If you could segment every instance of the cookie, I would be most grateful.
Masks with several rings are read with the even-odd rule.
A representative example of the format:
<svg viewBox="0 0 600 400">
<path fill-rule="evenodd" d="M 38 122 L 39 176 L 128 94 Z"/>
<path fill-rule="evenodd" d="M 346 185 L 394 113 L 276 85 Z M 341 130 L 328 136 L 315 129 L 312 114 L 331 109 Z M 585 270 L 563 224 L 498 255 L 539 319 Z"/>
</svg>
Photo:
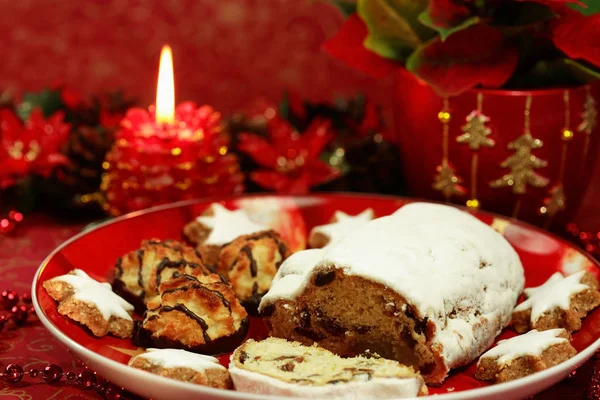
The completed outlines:
<svg viewBox="0 0 600 400">
<path fill-rule="evenodd" d="M 157 288 L 163 280 L 169 279 L 175 271 L 184 272 L 200 276 L 206 276 L 214 281 L 218 281 L 222 278 L 212 276 L 212 271 L 206 267 L 199 253 L 193 248 L 175 240 L 152 240 L 142 241 L 140 248 L 126 254 L 117 260 L 114 275 L 113 287 L 114 291 L 132 303 L 140 314 L 146 310 L 145 303 L 158 294 Z M 192 269 L 197 272 L 192 273 Z"/>
<path fill-rule="evenodd" d="M 148 348 L 145 353 L 132 357 L 128 364 L 129 366 L 149 372 L 161 376 L 185 382 L 223 389 L 232 389 L 232 382 L 228 370 L 220 364 L 218 360 L 213 357 L 189 352 L 177 349 L 156 349 Z"/>
<path fill-rule="evenodd" d="M 236 390 L 251 393 L 303 397 L 342 399 L 364 399 L 368 398 L 389 399 L 415 396 L 428 393 L 422 377 L 411 368 L 394 361 L 381 358 L 367 358 L 362 356 L 351 358 L 342 358 L 322 348 L 314 346 L 305 346 L 299 343 L 276 338 L 268 338 L 262 341 L 248 340 L 233 353 L 230 360 L 229 369 Z"/>
<path fill-rule="evenodd" d="M 570 343 L 570 334 L 564 329 L 551 329 L 544 331 L 532 330 L 525 334 L 506 340 L 499 341 L 496 346 L 481 356 L 478 362 L 475 377 L 479 380 L 492 381 L 496 384 L 520 378 L 551 367 L 567 360 L 577 353 Z"/>
<path fill-rule="evenodd" d="M 174 348 L 207 354 L 221 354 L 232 350 L 241 343 L 247 333 L 249 321 L 247 313 L 238 300 L 230 286 L 223 282 L 202 283 L 202 277 L 176 273 L 171 279 L 161 283 L 158 289 L 159 294 L 147 303 L 148 308 L 143 321 L 136 324 L 133 340 L 139 347 Z"/>
<path fill-rule="evenodd" d="M 250 313 L 255 313 L 262 297 L 271 288 L 271 283 L 281 264 L 291 253 L 279 234 L 274 231 L 264 231 L 253 234 L 241 236 L 221 249 L 218 271 L 227 277 L 237 297 Z"/>
<path fill-rule="evenodd" d="M 231 242 L 241 236 L 258 232 L 270 229 L 269 228 L 256 223 L 251 220 L 243 209 L 234 210 L 232 211 L 217 203 L 212 203 L 204 213 L 189 223 L 184 228 L 184 234 L 187 239 L 196 246 L 202 255 L 207 265 L 217 265 L 218 263 L 221 246 Z"/>
<path fill-rule="evenodd" d="M 109 283 L 102 283 L 90 278 L 83 270 L 75 269 L 64 275 L 53 278 L 44 282 L 43 286 L 49 295 L 59 303 L 58 308 L 59 313 L 87 327 L 96 337 L 102 337 L 109 333 L 115 336 L 123 338 L 131 337 L 134 324 L 132 317 L 134 307 L 113 292 Z"/>
<path fill-rule="evenodd" d="M 589 312 L 600 305 L 600 296 L 598 280 L 590 273 L 586 271 L 581 271 L 565 277 L 557 271 L 542 286 L 524 289 L 526 300 L 520 304 L 514 309 L 512 318 L 515 330 L 520 333 L 526 332 L 531 329 L 544 330 L 556 328 L 564 328 L 571 333 L 580 329 L 582 320 Z"/>
<path fill-rule="evenodd" d="M 311 248 L 323 248 L 333 244 L 354 231 L 361 228 L 366 223 L 374 219 L 374 213 L 372 209 L 368 208 L 359 214 L 354 216 L 350 215 L 338 210 L 334 214 L 330 224 L 323 225 L 314 227 L 309 234 L 308 243 Z"/>
</svg>

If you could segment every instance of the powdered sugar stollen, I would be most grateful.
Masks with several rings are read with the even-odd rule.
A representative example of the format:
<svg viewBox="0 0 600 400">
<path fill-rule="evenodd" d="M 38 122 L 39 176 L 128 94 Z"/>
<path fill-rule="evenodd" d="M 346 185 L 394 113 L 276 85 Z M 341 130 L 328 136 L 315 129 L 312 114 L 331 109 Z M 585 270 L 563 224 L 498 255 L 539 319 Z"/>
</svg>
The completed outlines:
<svg viewBox="0 0 600 400">
<path fill-rule="evenodd" d="M 524 285 L 523 267 L 516 252 L 500 234 L 473 216 L 452 207 L 426 203 L 412 203 L 403 207 L 390 216 L 372 220 L 323 252 L 323 257 L 304 273 L 296 268 L 298 277 L 278 280 L 261 303 L 261 309 L 279 298 L 293 301 L 307 286 L 315 269 L 332 267 L 341 268 L 345 274 L 359 276 L 384 285 L 399 293 L 415 307 L 420 317 L 432 322 L 437 329 L 432 344 L 440 347 L 447 370 L 469 363 L 490 346 L 496 337 L 509 322 L 515 305 Z M 283 271 L 289 269 L 284 262 Z"/>
</svg>

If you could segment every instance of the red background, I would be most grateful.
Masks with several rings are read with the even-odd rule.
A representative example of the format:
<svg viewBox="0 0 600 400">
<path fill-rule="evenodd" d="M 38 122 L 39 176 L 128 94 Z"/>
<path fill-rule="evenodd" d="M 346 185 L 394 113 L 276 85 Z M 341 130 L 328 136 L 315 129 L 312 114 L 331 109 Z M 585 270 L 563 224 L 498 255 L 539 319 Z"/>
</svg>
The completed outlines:
<svg viewBox="0 0 600 400">
<path fill-rule="evenodd" d="M 393 83 L 388 80 L 373 80 L 331 59 L 320 50 L 321 43 L 336 32 L 343 22 L 342 14 L 323 1 L 265 0 L 94 0 L 75 1 L 27 0 L 0 0 L 0 89 L 10 89 L 16 92 L 42 88 L 60 80 L 87 95 L 121 87 L 145 104 L 153 103 L 160 47 L 168 42 L 173 46 L 178 101 L 189 100 L 211 104 L 225 113 L 232 113 L 258 97 L 276 100 L 285 88 L 313 100 L 331 99 L 335 95 L 364 92 L 385 109 L 388 120 L 392 124 Z M 594 200 L 600 193 L 600 170 L 578 221 L 591 230 L 600 228 L 600 216 Z"/>
</svg>

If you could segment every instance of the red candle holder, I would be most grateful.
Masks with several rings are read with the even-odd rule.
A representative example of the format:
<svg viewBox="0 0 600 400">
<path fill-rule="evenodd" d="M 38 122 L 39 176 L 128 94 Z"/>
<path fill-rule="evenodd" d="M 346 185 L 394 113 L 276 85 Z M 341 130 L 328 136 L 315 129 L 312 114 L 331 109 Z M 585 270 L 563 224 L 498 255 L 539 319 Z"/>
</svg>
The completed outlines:
<svg viewBox="0 0 600 400">
<path fill-rule="evenodd" d="M 113 216 L 161 204 L 194 198 L 243 193 L 243 176 L 236 156 L 229 153 L 230 136 L 222 130 L 221 114 L 209 106 L 199 106 L 189 101 L 176 106 L 174 123 L 157 123 L 153 105 L 148 111 L 140 108 L 129 109 L 121 123 L 121 129 L 117 132 L 115 144 L 106 156 L 101 188 L 105 195 L 104 209 Z"/>
</svg>

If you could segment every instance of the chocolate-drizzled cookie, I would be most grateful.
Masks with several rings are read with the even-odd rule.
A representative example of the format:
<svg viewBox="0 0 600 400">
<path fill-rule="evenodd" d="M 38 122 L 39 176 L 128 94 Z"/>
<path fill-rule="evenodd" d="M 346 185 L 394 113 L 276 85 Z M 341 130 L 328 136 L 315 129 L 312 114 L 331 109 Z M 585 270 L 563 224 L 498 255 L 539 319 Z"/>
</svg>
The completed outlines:
<svg viewBox="0 0 600 400">
<path fill-rule="evenodd" d="M 247 334 L 249 319 L 247 313 L 235 296 L 231 287 L 225 282 L 203 282 L 205 277 L 176 272 L 172 278 L 160 284 L 158 290 L 159 294 L 148 302 L 144 320 L 137 323 L 134 331 L 133 340 L 136 345 L 143 347 L 166 348 L 176 348 L 204 354 L 221 354 L 231 351 L 241 343 Z"/>
<path fill-rule="evenodd" d="M 242 236 L 221 248 L 218 271 L 227 277 L 237 297 L 251 314 L 255 313 L 262 297 L 271 288 L 271 283 L 280 265 L 291 253 L 279 234 L 274 231 L 270 230 Z"/>
<path fill-rule="evenodd" d="M 202 282 L 219 282 L 222 278 L 213 275 L 212 271 L 205 266 L 199 253 L 193 248 L 174 240 L 148 240 L 142 242 L 140 249 L 128 253 L 117 260 L 114 275 L 113 290 L 135 306 L 137 312 L 142 313 L 146 308 L 145 303 L 158 294 L 158 287 L 162 281 L 168 280 L 174 272 L 185 273 L 201 277 Z"/>
</svg>

